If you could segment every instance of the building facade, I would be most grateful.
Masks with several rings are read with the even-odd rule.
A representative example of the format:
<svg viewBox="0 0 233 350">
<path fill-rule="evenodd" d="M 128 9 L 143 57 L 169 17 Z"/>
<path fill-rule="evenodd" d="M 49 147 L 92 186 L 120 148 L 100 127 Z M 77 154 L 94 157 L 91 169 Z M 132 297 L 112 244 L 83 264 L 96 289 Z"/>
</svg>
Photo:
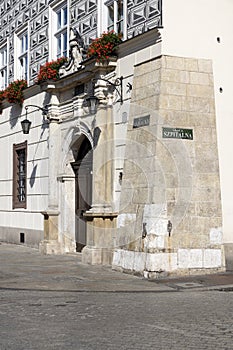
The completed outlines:
<svg viewBox="0 0 233 350">
<path fill-rule="evenodd" d="M 230 42 L 232 4 L 226 0 L 220 5 L 226 15 L 217 30 L 215 20 L 219 12 L 218 1 L 188 1 L 180 0 L 122 1 L 86 1 L 12 1 L 0 1 L 1 90 L 5 89 L 13 80 L 26 79 L 29 87 L 24 90 L 24 102 L 22 106 L 3 101 L 0 128 L 2 168 L 0 178 L 0 239 L 7 242 L 22 243 L 37 247 L 45 254 L 59 254 L 81 251 L 83 261 L 92 264 L 109 264 L 118 269 L 142 274 L 147 277 L 166 274 L 215 272 L 224 270 L 226 259 L 230 265 L 233 239 L 230 221 L 232 209 L 229 161 L 231 118 L 233 111 L 230 102 L 230 83 L 233 73 L 230 63 L 232 58 Z M 118 48 L 117 55 L 101 62 L 84 53 L 93 39 L 110 30 L 122 33 L 123 40 Z M 56 81 L 35 82 L 40 66 L 63 56 L 69 56 L 69 61 L 60 71 L 60 78 Z M 32 122 L 29 134 L 22 134 L 21 121 L 26 117 Z M 94 95 L 98 100 L 98 106 L 92 111 L 88 103 Z M 198 7 L 202 9 L 197 18 L 193 15 Z"/>
</svg>

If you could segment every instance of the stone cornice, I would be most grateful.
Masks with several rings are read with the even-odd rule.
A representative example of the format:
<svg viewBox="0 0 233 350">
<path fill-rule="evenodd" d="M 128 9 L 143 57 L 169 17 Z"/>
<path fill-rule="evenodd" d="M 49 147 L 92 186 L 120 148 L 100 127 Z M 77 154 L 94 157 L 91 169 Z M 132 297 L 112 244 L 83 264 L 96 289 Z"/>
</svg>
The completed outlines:
<svg viewBox="0 0 233 350">
<path fill-rule="evenodd" d="M 95 58 L 91 58 L 86 60 L 82 62 L 83 66 L 79 71 L 69 74 L 63 77 L 56 81 L 46 81 L 40 84 L 34 84 L 26 88 L 23 92 L 25 100 L 34 96 L 42 92 L 57 92 L 55 91 L 61 92 L 75 87 L 79 84 L 87 83 L 89 81 L 93 78 L 102 74 L 108 74 L 116 69 L 117 61 L 117 57 L 109 57 L 109 60 L 102 63 L 101 62 L 97 62 Z M 8 108 L 11 104 L 4 100 L 2 103 L 3 108 Z"/>
<path fill-rule="evenodd" d="M 125 41 L 120 44 L 118 50 L 118 57 L 121 58 L 135 52 L 137 52 L 143 49 L 152 45 L 154 45 L 162 41 L 161 34 L 158 28 L 154 28 L 142 34 L 135 36 L 135 37 Z"/>
<path fill-rule="evenodd" d="M 40 84 L 42 91 L 48 91 L 57 90 L 61 92 L 74 87 L 80 84 L 86 83 L 96 76 L 103 74 L 107 74 L 115 70 L 117 63 L 117 57 L 110 57 L 108 61 L 104 62 L 98 62 L 93 58 L 86 60 L 82 62 L 82 68 L 76 72 L 67 75 L 63 77 L 56 81 L 47 81 Z"/>
<path fill-rule="evenodd" d="M 47 215 L 48 217 L 51 216 L 56 216 L 60 215 L 60 211 L 59 211 L 55 209 L 50 209 L 43 211 L 40 213 L 46 217 Z"/>
<path fill-rule="evenodd" d="M 118 217 L 118 213 L 114 212 L 92 212 L 91 211 L 83 213 L 83 216 L 88 220 L 93 220 L 94 218 L 98 218 L 109 219 L 113 220 L 113 219 Z"/>
</svg>

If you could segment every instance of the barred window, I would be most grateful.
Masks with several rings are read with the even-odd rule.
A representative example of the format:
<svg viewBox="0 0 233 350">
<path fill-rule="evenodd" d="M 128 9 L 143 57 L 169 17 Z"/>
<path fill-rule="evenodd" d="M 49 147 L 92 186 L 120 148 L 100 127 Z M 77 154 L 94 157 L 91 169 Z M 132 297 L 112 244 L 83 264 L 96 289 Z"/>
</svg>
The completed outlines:
<svg viewBox="0 0 233 350">
<path fill-rule="evenodd" d="M 27 169 L 27 141 L 23 142 L 25 143 L 18 144 L 14 144 L 13 147 L 13 209 L 16 208 L 25 208 L 26 210 L 26 191 Z"/>
</svg>

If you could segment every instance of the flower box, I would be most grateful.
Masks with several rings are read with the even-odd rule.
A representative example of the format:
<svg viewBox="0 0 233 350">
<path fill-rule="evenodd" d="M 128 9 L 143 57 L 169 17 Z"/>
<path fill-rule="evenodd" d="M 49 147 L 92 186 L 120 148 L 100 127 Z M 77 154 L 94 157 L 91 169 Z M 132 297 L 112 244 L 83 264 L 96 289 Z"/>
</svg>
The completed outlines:
<svg viewBox="0 0 233 350">
<path fill-rule="evenodd" d="M 118 46 L 122 41 L 122 35 L 114 32 L 115 31 L 111 31 L 109 32 L 105 32 L 98 38 L 94 39 L 90 45 L 89 46 L 87 52 L 87 57 L 95 57 L 98 62 L 100 62 L 107 61 L 110 57 L 111 56 L 117 56 L 117 52 Z"/>
</svg>

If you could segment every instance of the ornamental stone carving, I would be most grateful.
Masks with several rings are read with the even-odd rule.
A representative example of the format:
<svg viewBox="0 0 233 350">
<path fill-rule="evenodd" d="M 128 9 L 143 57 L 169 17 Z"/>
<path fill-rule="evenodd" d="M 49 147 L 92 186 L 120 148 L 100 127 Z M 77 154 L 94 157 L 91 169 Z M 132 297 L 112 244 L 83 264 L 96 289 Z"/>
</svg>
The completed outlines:
<svg viewBox="0 0 233 350">
<path fill-rule="evenodd" d="M 68 63 L 60 68 L 59 73 L 61 77 L 74 72 L 80 69 L 82 66 L 81 62 L 83 61 L 86 55 L 86 51 L 85 51 L 83 39 L 75 28 L 71 28 L 70 31 L 70 37 L 69 44 L 70 48 L 69 53 L 70 53 L 69 58 L 70 56 Z"/>
</svg>

